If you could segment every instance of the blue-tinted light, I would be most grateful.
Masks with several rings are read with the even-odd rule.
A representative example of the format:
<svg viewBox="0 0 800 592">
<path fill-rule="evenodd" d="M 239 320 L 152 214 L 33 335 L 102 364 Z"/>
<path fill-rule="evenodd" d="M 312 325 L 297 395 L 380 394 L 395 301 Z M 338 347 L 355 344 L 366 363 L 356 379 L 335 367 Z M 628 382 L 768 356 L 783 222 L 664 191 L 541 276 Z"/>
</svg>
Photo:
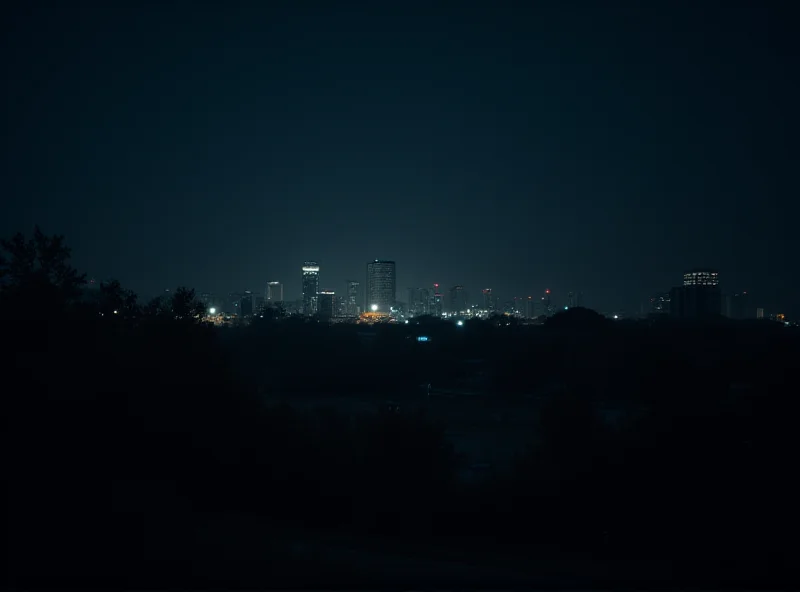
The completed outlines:
<svg viewBox="0 0 800 592">
<path fill-rule="evenodd" d="M 425 342 L 429 341 L 429 338 L 426 336 L 418 336 L 417 339 L 418 342 Z"/>
</svg>

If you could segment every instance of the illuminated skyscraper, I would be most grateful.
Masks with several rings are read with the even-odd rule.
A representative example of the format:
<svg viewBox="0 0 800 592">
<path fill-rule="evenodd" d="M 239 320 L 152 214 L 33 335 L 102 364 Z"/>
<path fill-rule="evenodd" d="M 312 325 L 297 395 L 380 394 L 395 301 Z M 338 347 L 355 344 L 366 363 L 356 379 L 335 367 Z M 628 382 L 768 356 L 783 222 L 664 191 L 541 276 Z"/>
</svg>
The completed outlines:
<svg viewBox="0 0 800 592">
<path fill-rule="evenodd" d="M 684 286 L 692 286 L 696 285 L 701 286 L 718 286 L 719 282 L 717 272 L 710 269 L 698 268 L 684 273 Z"/>
<path fill-rule="evenodd" d="M 396 266 L 394 261 L 386 261 L 376 260 L 367 264 L 367 287 L 365 297 L 366 310 L 384 313 L 389 313 L 396 304 Z"/>
<path fill-rule="evenodd" d="M 275 281 L 271 281 L 267 283 L 266 295 L 266 299 L 267 303 L 272 304 L 283 302 L 283 284 L 279 282 Z"/>
<path fill-rule="evenodd" d="M 354 317 L 360 315 L 360 310 L 358 304 L 358 297 L 360 282 L 349 280 L 347 283 L 346 299 L 344 309 L 345 315 Z"/>
<path fill-rule="evenodd" d="M 311 316 L 316 313 L 318 309 L 319 275 L 319 266 L 317 262 L 311 261 L 307 261 L 303 263 L 302 272 L 302 282 L 303 314 Z"/>
<path fill-rule="evenodd" d="M 695 269 L 684 273 L 684 285 L 674 288 L 670 291 L 670 312 L 673 317 L 691 319 L 712 317 L 720 315 L 722 308 L 721 294 L 718 283 L 718 273 L 709 269 Z"/>
</svg>

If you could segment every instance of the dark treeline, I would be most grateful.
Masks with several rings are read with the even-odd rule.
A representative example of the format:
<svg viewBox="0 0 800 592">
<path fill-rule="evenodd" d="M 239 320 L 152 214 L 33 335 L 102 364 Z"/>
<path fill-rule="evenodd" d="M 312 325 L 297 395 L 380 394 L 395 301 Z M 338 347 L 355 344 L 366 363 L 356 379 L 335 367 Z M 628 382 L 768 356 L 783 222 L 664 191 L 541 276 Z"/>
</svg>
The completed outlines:
<svg viewBox="0 0 800 592">
<path fill-rule="evenodd" d="M 334 533 L 379 546 L 423 549 L 436 543 L 489 563 L 511 562 L 523 572 L 534 559 L 582 556 L 601 562 L 667 560 L 667 573 L 587 572 L 577 560 L 560 587 L 602 585 L 769 587 L 796 585 L 797 487 L 793 474 L 798 452 L 798 364 L 800 344 L 796 331 L 768 323 L 611 323 L 590 311 L 576 310 L 553 317 L 542 327 L 520 326 L 505 317 L 457 326 L 430 318 L 402 326 L 325 325 L 296 318 L 260 318 L 247 327 L 219 329 L 205 324 L 191 289 L 140 306 L 134 294 L 110 281 L 91 302 L 80 296 L 84 278 L 71 268 L 63 239 L 36 233 L 32 241 L 20 236 L 4 243 L 0 271 L 0 319 L 5 347 L 2 355 L 7 584 L 27 586 L 309 587 L 389 583 L 286 552 L 279 541 Z M 420 413 L 378 413 L 353 418 L 331 411 L 302 412 L 262 403 L 264 393 L 291 396 L 359 393 L 385 399 L 428 383 L 459 388 L 470 383 L 469 360 L 479 360 L 486 376 L 480 387 L 507 401 L 547 392 L 527 450 L 509 472 L 467 485 L 456 478 L 463 460 L 450 446 L 440 425 Z M 602 410 L 619 410 L 617 421 L 609 422 Z"/>
</svg>

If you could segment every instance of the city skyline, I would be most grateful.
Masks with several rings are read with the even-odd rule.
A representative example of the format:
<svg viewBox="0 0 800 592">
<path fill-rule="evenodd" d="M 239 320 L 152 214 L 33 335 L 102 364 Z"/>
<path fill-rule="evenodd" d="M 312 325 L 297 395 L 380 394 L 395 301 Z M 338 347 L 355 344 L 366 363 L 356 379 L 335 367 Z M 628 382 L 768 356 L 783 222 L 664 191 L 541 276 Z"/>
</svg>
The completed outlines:
<svg viewBox="0 0 800 592">
<path fill-rule="evenodd" d="M 312 307 L 314 312 L 318 312 L 318 299 L 320 294 L 336 295 L 335 306 L 342 315 L 357 316 L 357 312 L 369 312 L 371 308 L 369 292 L 370 265 L 377 264 L 391 264 L 392 290 L 392 301 L 405 306 L 407 312 L 425 310 L 427 314 L 436 308 L 434 298 L 437 290 L 441 297 L 440 304 L 441 311 L 450 313 L 471 308 L 502 312 L 504 307 L 513 304 L 513 308 L 524 312 L 527 317 L 537 316 L 544 311 L 552 312 L 564 308 L 584 307 L 623 314 L 630 317 L 643 316 L 655 312 L 660 312 L 665 302 L 669 304 L 671 289 L 698 284 L 719 287 L 719 271 L 706 267 L 695 267 L 674 276 L 673 281 L 669 286 L 661 286 L 652 291 L 650 296 L 641 300 L 637 309 L 627 309 L 619 306 L 602 309 L 587 302 L 582 289 L 571 289 L 561 293 L 547 288 L 538 292 L 533 291 L 527 296 L 498 293 L 494 288 L 482 288 L 473 293 L 465 285 L 458 284 L 448 287 L 435 283 L 426 286 L 410 286 L 400 290 L 408 297 L 397 298 L 395 261 L 375 260 L 367 262 L 367 281 L 363 283 L 355 280 L 338 280 L 325 277 L 318 261 L 307 261 L 303 262 L 299 294 L 278 299 L 268 297 L 273 290 L 280 290 L 281 295 L 285 295 L 283 282 L 267 281 L 264 302 L 300 303 L 300 310 L 306 311 L 306 295 L 303 291 L 311 275 L 313 279 L 308 295 L 314 303 Z M 742 315 L 727 314 L 731 309 L 730 299 L 749 292 L 722 287 L 719 291 L 721 314 L 738 318 Z M 346 285 L 343 290 L 320 289 L 323 283 L 328 287 L 338 284 Z M 777 306 L 771 312 L 784 311 L 789 307 Z M 229 294 L 238 300 L 241 293 L 234 291 Z M 754 299 L 751 291 L 749 299 Z"/>
<path fill-rule="evenodd" d="M 297 297 L 297 263 L 313 257 L 323 266 L 323 284 L 339 292 L 347 278 L 364 280 L 363 263 L 379 256 L 398 261 L 397 285 L 403 298 L 407 287 L 464 285 L 474 296 L 489 286 L 502 298 L 581 291 L 592 308 L 634 310 L 675 283 L 675 274 L 697 266 L 713 266 L 724 278 L 723 291 L 752 293 L 765 308 L 799 314 L 800 276 L 784 272 L 800 242 L 792 224 L 800 215 L 795 169 L 800 89 L 793 75 L 795 41 L 787 6 L 733 5 L 721 11 L 710 5 L 587 4 L 583 6 L 520 4 L 501 11 L 470 2 L 454 10 L 431 5 L 423 18 L 408 7 L 375 6 L 365 11 L 266 4 L 245 8 L 194 6 L 190 24 L 181 8 L 144 6 L 132 16 L 115 4 L 92 12 L 55 4 L 40 12 L 16 5 L 5 14 L 8 66 L 4 71 L 10 115 L 4 122 L 3 195 L 7 195 L 0 235 L 40 228 L 67 236 L 76 266 L 97 278 L 114 277 L 142 295 L 185 284 L 203 292 L 262 291 L 266 280 L 282 281 L 287 299 Z"/>
<path fill-rule="evenodd" d="M 479 315 L 483 317 L 496 313 L 505 313 L 528 319 L 550 316 L 571 308 L 587 307 L 582 290 L 570 291 L 560 297 L 547 288 L 540 296 L 515 296 L 503 299 L 490 288 L 483 288 L 476 300 L 471 300 L 467 289 L 462 284 L 449 288 L 449 299 L 446 306 L 439 284 L 433 284 L 431 288 L 411 287 L 406 289 L 407 300 L 396 299 L 396 262 L 376 260 L 367 263 L 367 289 L 362 296 L 359 281 L 346 280 L 344 290 L 337 295 L 335 290 L 320 290 L 319 262 L 305 261 L 302 268 L 302 289 L 309 289 L 299 300 L 271 298 L 279 290 L 282 295 L 282 284 L 274 280 L 267 283 L 266 298 L 245 289 L 244 293 L 229 292 L 227 304 L 217 304 L 225 300 L 214 294 L 202 292 L 200 298 L 207 308 L 214 307 L 216 312 L 248 316 L 246 309 L 255 315 L 266 305 L 280 304 L 286 312 L 331 319 L 355 318 L 364 312 L 379 312 L 407 318 L 423 315 L 472 316 Z M 655 293 L 634 312 L 618 308 L 601 312 L 615 319 L 630 318 L 645 318 L 664 314 L 679 318 L 697 318 L 720 315 L 739 320 L 765 317 L 764 308 L 755 306 L 755 300 L 746 292 L 731 292 L 719 290 L 719 272 L 710 268 L 694 268 L 683 273 L 682 284 L 671 287 L 668 291 Z M 784 309 L 769 311 L 768 318 L 786 318 Z M 381 296 L 376 294 L 381 291 L 388 292 Z"/>
<path fill-rule="evenodd" d="M 326 277 L 319 261 L 304 261 L 301 270 L 299 293 L 294 297 L 284 291 L 284 282 L 273 280 L 266 282 L 262 297 L 257 290 L 224 290 L 220 292 L 196 291 L 204 300 L 211 296 L 218 302 L 229 300 L 239 306 L 243 292 L 253 296 L 253 310 L 258 310 L 259 305 L 280 302 L 286 305 L 298 304 L 298 310 L 304 314 L 320 313 L 320 295 L 325 294 L 335 298 L 327 304 L 331 316 L 354 316 L 371 310 L 369 287 L 370 265 L 391 265 L 391 302 L 402 305 L 406 314 L 435 314 L 436 310 L 450 314 L 472 308 L 499 312 L 515 310 L 527 318 L 554 313 L 563 308 L 585 307 L 621 318 L 645 317 L 649 314 L 662 312 L 666 302 L 667 312 L 671 298 L 674 306 L 680 306 L 673 289 L 698 285 L 714 286 L 718 289 L 719 313 L 732 318 L 748 318 L 753 315 L 743 314 L 740 296 L 749 294 L 747 301 L 770 315 L 786 313 L 790 306 L 764 307 L 764 298 L 747 290 L 737 290 L 720 284 L 718 270 L 708 267 L 693 267 L 679 274 L 675 273 L 671 284 L 657 288 L 639 302 L 637 307 L 628 309 L 622 306 L 599 307 L 587 301 L 583 290 L 573 288 L 562 293 L 548 289 L 529 292 L 528 296 L 498 293 L 494 288 L 484 288 L 471 292 L 468 287 L 458 283 L 448 287 L 437 282 L 427 286 L 411 286 L 400 289 L 407 297 L 397 298 L 396 273 L 395 261 L 375 260 L 367 262 L 367 281 L 363 283 L 356 280 L 339 280 Z M 395 304 L 379 307 L 379 312 L 390 312 Z M 345 286 L 336 291 L 330 288 L 341 283 Z M 270 298 L 270 294 L 280 294 L 281 298 Z M 93 284 L 98 279 L 87 276 Z M 156 296 L 144 294 L 145 299 Z M 422 299 L 427 304 L 420 306 Z M 308 293 L 303 292 L 308 285 Z"/>
</svg>

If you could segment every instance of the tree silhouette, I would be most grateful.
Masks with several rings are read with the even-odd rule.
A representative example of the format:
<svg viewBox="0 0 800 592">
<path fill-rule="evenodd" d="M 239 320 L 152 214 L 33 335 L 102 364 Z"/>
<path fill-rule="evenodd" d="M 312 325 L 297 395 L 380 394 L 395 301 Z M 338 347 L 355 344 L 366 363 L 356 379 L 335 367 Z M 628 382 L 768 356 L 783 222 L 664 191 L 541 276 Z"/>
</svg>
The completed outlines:
<svg viewBox="0 0 800 592">
<path fill-rule="evenodd" d="M 176 291 L 169 296 L 164 295 L 151 299 L 143 308 L 143 315 L 147 318 L 153 319 L 158 318 L 166 320 L 172 320 L 190 323 L 195 323 L 201 321 L 205 313 L 205 305 L 195 298 L 195 290 L 184 287 L 178 287 Z"/>
<path fill-rule="evenodd" d="M 65 244 L 64 237 L 60 235 L 47 236 L 36 225 L 33 238 L 28 239 L 21 233 L 17 233 L 10 239 L 0 240 L 0 246 L 6 255 L 0 254 L 0 302 L 4 311 L 9 311 L 0 314 L 12 314 L 19 318 L 34 318 L 53 315 L 61 312 L 78 298 L 82 286 L 85 282 L 85 274 L 79 274 L 69 263 L 71 251 Z"/>
<path fill-rule="evenodd" d="M 590 309 L 582 307 L 575 307 L 559 313 L 547 319 L 545 323 L 546 327 L 558 328 L 595 329 L 608 327 L 611 322 L 602 315 Z"/>
<path fill-rule="evenodd" d="M 124 318 L 134 317 L 138 314 L 137 297 L 133 291 L 123 288 L 118 280 L 111 280 L 100 284 L 101 303 L 101 312 L 105 315 L 117 315 Z"/>
<path fill-rule="evenodd" d="M 203 317 L 205 310 L 203 303 L 195 299 L 195 290 L 184 287 L 178 287 L 172 298 L 172 315 L 176 320 L 193 321 L 198 321 Z"/>
<path fill-rule="evenodd" d="M 269 325 L 282 320 L 286 318 L 286 314 L 282 305 L 277 305 L 273 306 L 266 306 L 261 310 L 260 314 L 254 316 L 251 322 L 251 326 L 257 328 L 265 325 Z"/>
</svg>

